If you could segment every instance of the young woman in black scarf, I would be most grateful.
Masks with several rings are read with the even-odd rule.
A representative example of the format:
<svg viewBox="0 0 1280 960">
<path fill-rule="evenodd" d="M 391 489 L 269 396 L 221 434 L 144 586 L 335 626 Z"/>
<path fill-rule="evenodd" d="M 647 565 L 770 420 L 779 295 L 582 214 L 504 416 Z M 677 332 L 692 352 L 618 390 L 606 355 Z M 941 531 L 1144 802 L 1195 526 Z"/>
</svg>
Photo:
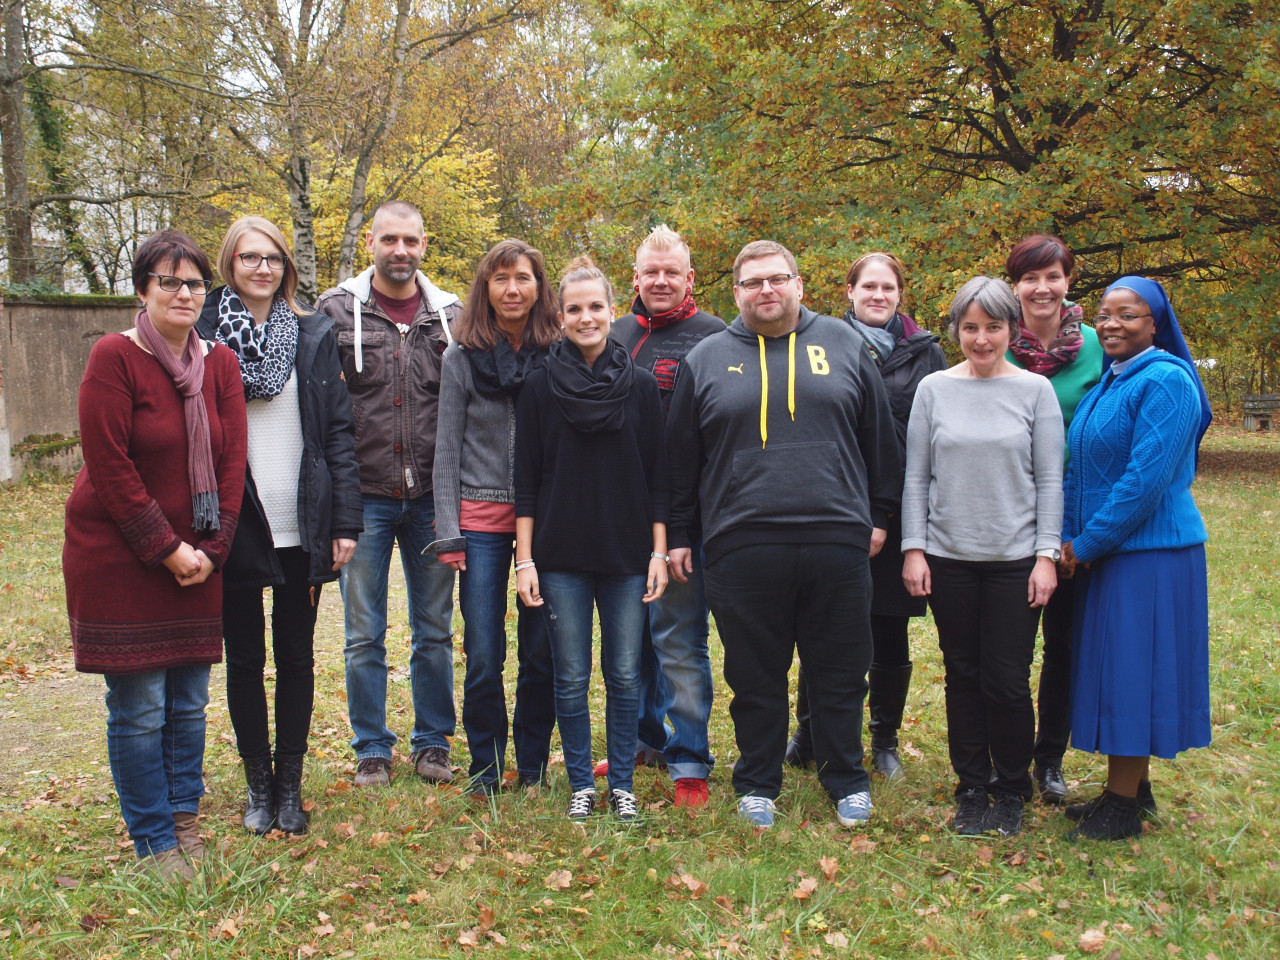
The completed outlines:
<svg viewBox="0 0 1280 960">
<path fill-rule="evenodd" d="M 502 677 L 507 650 L 506 622 L 508 589 L 516 527 L 513 469 L 516 404 L 530 373 L 545 362 L 548 347 L 562 337 L 542 253 L 520 240 L 506 239 L 494 246 L 480 262 L 462 314 L 453 325 L 454 340 L 443 356 L 437 439 L 433 476 L 437 540 L 427 548 L 460 574 L 459 606 L 465 624 L 463 642 L 466 659 L 462 717 L 470 754 L 471 792 L 489 796 L 502 784 L 509 723 Z M 551 655 L 544 619 L 517 600 L 517 655 L 519 664 L 514 711 L 511 721 L 518 785 L 535 786 L 545 778 L 555 720 Z"/>
<path fill-rule="evenodd" d="M 523 603 L 544 610 L 553 656 L 556 713 L 572 792 L 566 813 L 570 819 L 585 819 L 595 808 L 588 695 L 592 661 L 592 608 L 600 610 L 601 662 L 607 694 L 606 720 L 610 807 L 621 820 L 634 820 L 639 813 L 632 782 L 638 723 L 640 651 L 648 604 L 662 595 L 667 583 L 666 531 L 669 497 L 659 389 L 652 374 L 635 366 L 627 350 L 608 336 L 614 313 L 612 286 L 587 257 L 572 262 L 560 285 L 560 320 L 567 338 L 552 345 L 545 368 L 532 372 L 518 403 L 515 464 L 517 586 Z"/>
</svg>

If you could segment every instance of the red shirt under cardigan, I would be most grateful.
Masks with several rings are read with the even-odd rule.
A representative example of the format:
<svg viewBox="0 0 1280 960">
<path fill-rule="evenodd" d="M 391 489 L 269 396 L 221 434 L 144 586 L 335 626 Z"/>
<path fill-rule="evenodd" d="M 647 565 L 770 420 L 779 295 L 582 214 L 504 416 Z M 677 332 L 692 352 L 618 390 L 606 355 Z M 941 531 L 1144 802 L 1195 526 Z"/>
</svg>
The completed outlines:
<svg viewBox="0 0 1280 960">
<path fill-rule="evenodd" d="M 162 562 L 184 541 L 202 550 L 221 568 L 234 535 L 244 487 L 247 438 L 244 390 L 237 360 L 231 350 L 218 344 L 206 355 L 203 390 L 218 486 L 220 529 L 210 534 L 195 534 L 182 397 L 159 361 L 123 334 L 103 336 L 93 347 L 79 393 L 81 440 L 85 461 L 66 506 L 63 566 L 76 669 L 85 673 L 124 674 L 219 662 L 222 656 L 221 577 L 216 573 L 202 584 L 182 588 Z"/>
</svg>

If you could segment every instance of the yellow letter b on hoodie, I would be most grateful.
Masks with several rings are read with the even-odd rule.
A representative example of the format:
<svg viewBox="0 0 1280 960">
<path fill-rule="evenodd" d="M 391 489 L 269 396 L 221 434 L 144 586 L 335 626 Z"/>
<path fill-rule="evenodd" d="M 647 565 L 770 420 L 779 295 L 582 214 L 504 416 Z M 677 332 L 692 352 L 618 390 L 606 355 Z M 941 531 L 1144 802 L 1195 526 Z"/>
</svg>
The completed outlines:
<svg viewBox="0 0 1280 960">
<path fill-rule="evenodd" d="M 806 348 L 808 353 L 811 367 L 811 372 L 815 375 L 827 375 L 830 371 L 829 365 L 825 358 L 825 351 L 821 346 L 813 345 L 808 345 Z"/>
</svg>

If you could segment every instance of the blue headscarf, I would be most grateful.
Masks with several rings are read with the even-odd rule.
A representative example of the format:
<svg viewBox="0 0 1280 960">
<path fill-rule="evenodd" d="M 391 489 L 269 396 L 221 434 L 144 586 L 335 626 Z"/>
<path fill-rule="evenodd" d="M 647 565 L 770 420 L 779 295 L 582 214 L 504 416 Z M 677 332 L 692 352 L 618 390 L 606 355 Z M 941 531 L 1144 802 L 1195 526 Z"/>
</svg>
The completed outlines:
<svg viewBox="0 0 1280 960">
<path fill-rule="evenodd" d="M 1208 397 L 1182 333 L 1166 291 L 1158 281 L 1138 276 L 1124 276 L 1109 286 L 1106 292 L 1119 288 L 1127 289 L 1135 293 L 1147 303 L 1155 322 L 1154 345 L 1183 360 L 1191 367 L 1191 372 L 1200 397 L 1201 414 L 1199 430 L 1197 437 L 1197 458 L 1200 441 L 1213 417 Z M 1112 361 L 1111 357 L 1105 356 L 1103 362 L 1104 376 Z"/>
</svg>

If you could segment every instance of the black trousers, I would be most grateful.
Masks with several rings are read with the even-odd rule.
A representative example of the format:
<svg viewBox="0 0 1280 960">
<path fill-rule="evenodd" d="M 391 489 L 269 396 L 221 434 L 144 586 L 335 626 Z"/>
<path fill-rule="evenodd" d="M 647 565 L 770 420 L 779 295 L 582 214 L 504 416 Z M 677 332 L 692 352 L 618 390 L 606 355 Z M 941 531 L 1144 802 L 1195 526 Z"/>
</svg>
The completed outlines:
<svg viewBox="0 0 1280 960">
<path fill-rule="evenodd" d="M 869 788 L 869 776 L 863 766 L 862 713 L 872 652 L 868 610 L 872 588 L 866 550 L 842 544 L 770 544 L 737 549 L 706 566 L 705 592 L 724 645 L 724 676 L 734 695 L 730 707 L 740 757 L 734 768 L 733 783 L 737 794 L 777 798 L 781 788 L 783 760 L 788 732 L 788 673 L 796 650 L 806 673 L 813 746 L 820 781 L 834 801 Z"/>
<path fill-rule="evenodd" d="M 310 594 L 308 555 L 299 546 L 276 550 L 286 577 L 284 584 L 272 588 L 272 650 L 276 670 L 275 693 L 276 754 L 285 755 L 305 755 L 312 712 L 314 689 L 313 666 L 313 641 L 320 590 L 317 586 L 314 606 Z M 262 589 L 223 589 L 223 630 L 226 653 L 228 708 L 242 758 L 261 759 L 271 755 L 264 676 L 266 628 Z"/>
<path fill-rule="evenodd" d="M 1028 683 L 1040 610 L 1027 605 L 1028 579 L 1035 563 L 1035 557 L 1005 562 L 962 561 L 930 555 L 928 559 L 932 577 L 931 603 L 944 660 L 950 762 L 958 778 L 957 793 L 974 787 L 987 790 L 993 768 L 996 775 L 991 790 L 1032 799 L 1030 768 L 1036 722 Z"/>
<path fill-rule="evenodd" d="M 1069 742 L 1070 730 L 1073 614 L 1076 591 L 1076 579 L 1059 578 L 1057 589 L 1042 612 L 1041 627 L 1043 638 L 1043 653 L 1038 696 L 1038 726 L 1032 758 L 1038 766 L 1061 764 Z"/>
<path fill-rule="evenodd" d="M 869 618 L 873 650 L 872 663 L 878 667 L 907 667 L 910 663 L 909 638 L 908 631 L 910 618 L 905 616 L 892 616 L 871 614 Z M 809 723 L 810 713 L 803 663 L 797 674 L 796 718 L 798 725 L 805 726 Z M 1070 662 L 1068 658 L 1068 674 L 1070 669 Z"/>
</svg>

